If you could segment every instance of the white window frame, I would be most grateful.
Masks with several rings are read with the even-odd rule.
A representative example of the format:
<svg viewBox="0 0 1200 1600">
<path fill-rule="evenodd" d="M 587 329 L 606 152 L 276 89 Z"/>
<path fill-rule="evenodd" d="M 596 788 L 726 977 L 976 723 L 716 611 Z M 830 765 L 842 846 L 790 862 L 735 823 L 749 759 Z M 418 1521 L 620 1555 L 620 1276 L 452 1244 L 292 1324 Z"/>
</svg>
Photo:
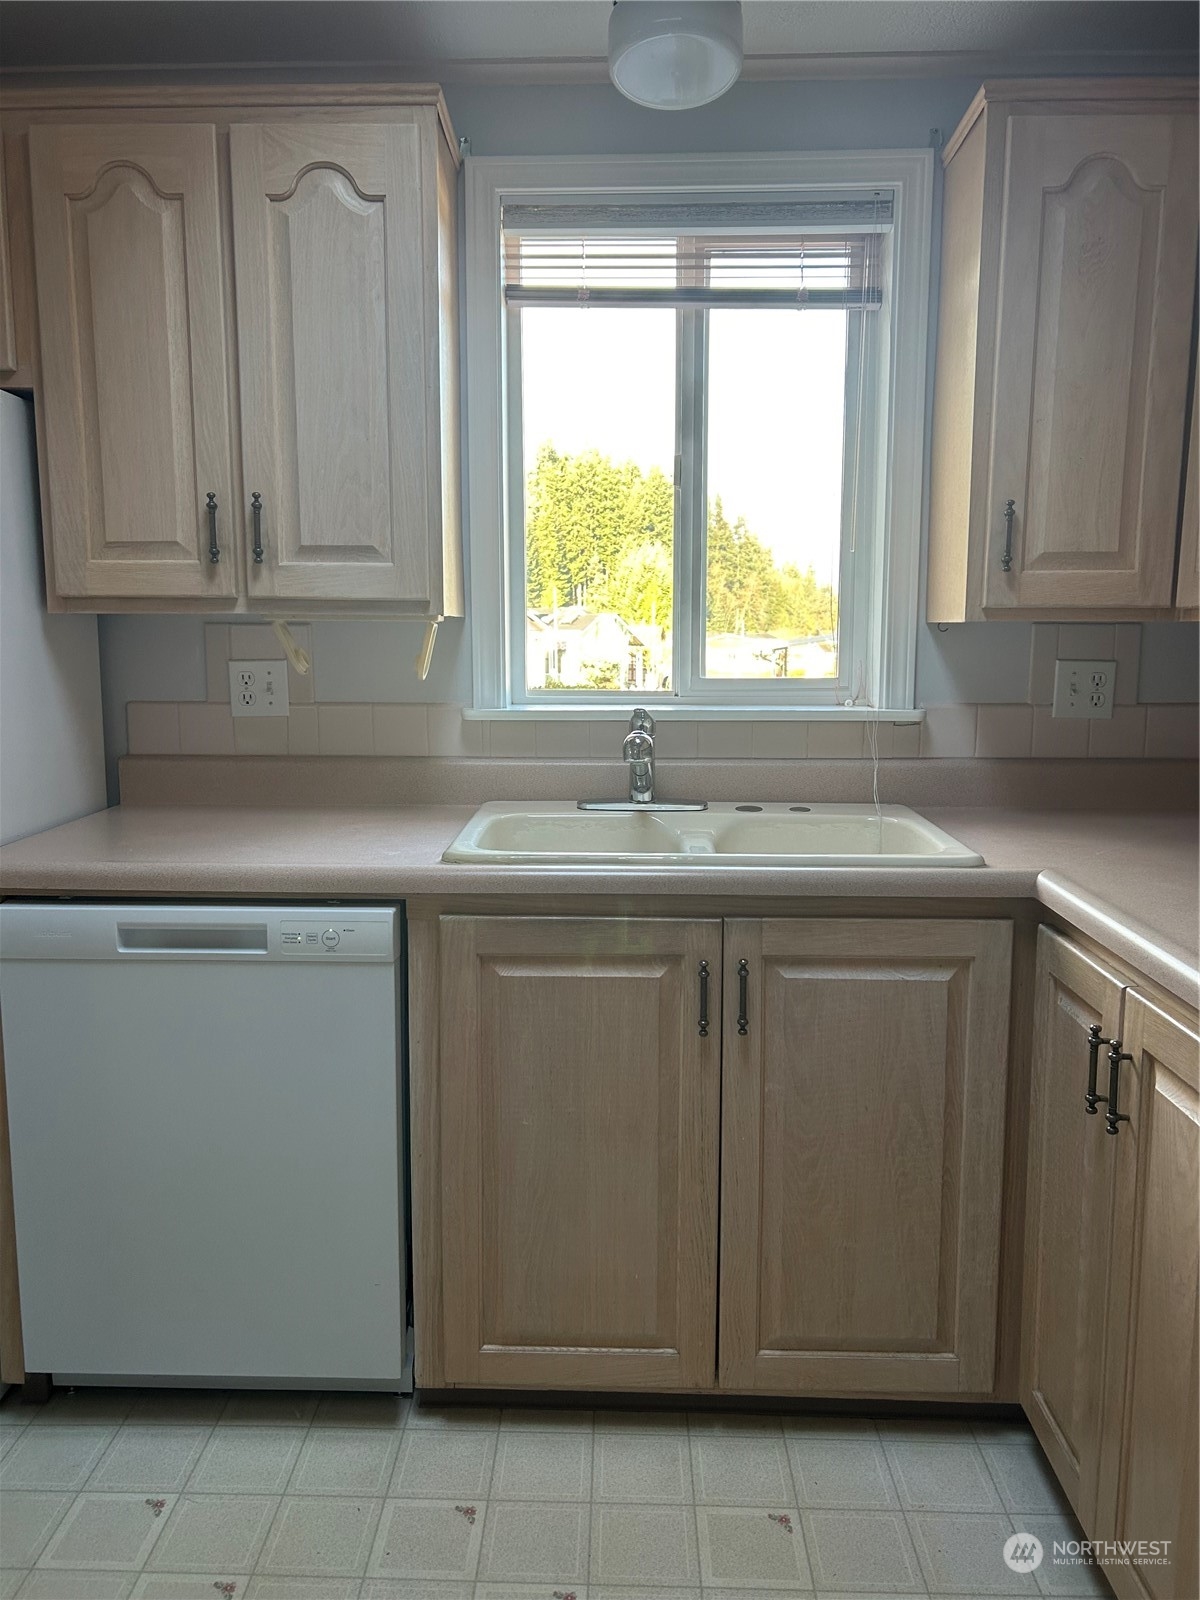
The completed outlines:
<svg viewBox="0 0 1200 1600">
<path fill-rule="evenodd" d="M 805 680 L 806 702 L 787 698 L 790 685 L 769 680 L 750 686 L 704 679 L 702 697 L 650 696 L 655 714 L 694 720 L 710 716 L 779 715 L 821 720 L 913 711 L 920 564 L 934 153 L 927 149 L 712 156 L 565 158 L 468 158 L 466 164 L 466 364 L 470 620 L 473 670 L 473 707 L 467 716 L 561 718 L 611 717 L 632 702 L 628 692 L 560 691 L 514 701 L 509 690 L 513 648 L 524 648 L 524 573 L 514 574 L 508 551 L 511 518 L 521 515 L 523 483 L 509 481 L 508 425 L 519 402 L 519 373 L 507 344 L 502 284 L 501 209 L 505 203 L 550 203 L 558 197 L 597 199 L 651 192 L 699 190 L 709 197 L 775 190 L 782 201 L 816 191 L 889 188 L 894 194 L 890 271 L 878 338 L 873 407 L 864 420 L 864 439 L 873 429 L 878 448 L 865 452 L 864 468 L 883 477 L 868 500 L 879 512 L 870 532 L 873 564 L 856 563 L 857 593 L 846 593 L 844 612 L 866 653 L 866 697 L 851 683 L 813 703 L 813 680 Z M 703 573 L 676 574 L 676 628 L 688 630 L 702 600 Z M 679 689 L 692 688 L 686 671 Z"/>
</svg>

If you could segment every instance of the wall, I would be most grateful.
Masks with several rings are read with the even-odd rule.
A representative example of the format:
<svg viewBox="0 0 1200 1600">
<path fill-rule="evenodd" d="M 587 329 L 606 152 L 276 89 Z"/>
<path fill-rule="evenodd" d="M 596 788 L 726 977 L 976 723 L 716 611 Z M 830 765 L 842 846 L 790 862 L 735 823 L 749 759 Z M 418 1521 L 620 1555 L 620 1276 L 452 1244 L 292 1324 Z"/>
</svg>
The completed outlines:
<svg viewBox="0 0 1200 1600">
<path fill-rule="evenodd" d="M 101 658 L 110 767 L 127 746 L 127 707 L 134 748 L 145 753 L 185 748 L 341 750 L 345 753 L 560 755 L 613 752 L 610 725 L 462 723 L 455 708 L 471 701 L 469 644 L 463 624 L 444 624 L 430 678 L 421 685 L 413 668 L 423 629 L 416 622 L 318 621 L 308 630 L 315 671 L 290 722 L 228 721 L 215 702 L 199 707 L 209 693 L 207 655 L 219 657 L 229 641 L 222 624 L 206 638 L 202 619 L 111 616 L 101 621 Z M 1197 626 L 1171 623 L 1083 629 L 1010 622 L 919 629 L 916 699 L 931 709 L 925 730 L 899 729 L 884 736 L 893 754 L 1106 755 L 1196 754 Z M 470 140 L 472 155 L 600 154 L 925 147 L 935 128 L 948 137 L 979 85 L 975 79 L 941 79 L 743 84 L 709 107 L 682 114 L 644 112 L 604 85 L 519 87 L 447 84 L 447 96 L 456 131 Z M 803 725 L 685 724 L 664 735 L 679 753 L 835 755 L 861 753 L 861 730 L 847 726 L 809 729 Z M 1052 722 L 1046 712 L 1055 652 L 1118 659 L 1117 710 L 1111 723 Z M 265 634 L 239 633 L 236 651 L 278 650 Z M 405 712 L 383 709 L 398 704 L 424 708 Z"/>
</svg>

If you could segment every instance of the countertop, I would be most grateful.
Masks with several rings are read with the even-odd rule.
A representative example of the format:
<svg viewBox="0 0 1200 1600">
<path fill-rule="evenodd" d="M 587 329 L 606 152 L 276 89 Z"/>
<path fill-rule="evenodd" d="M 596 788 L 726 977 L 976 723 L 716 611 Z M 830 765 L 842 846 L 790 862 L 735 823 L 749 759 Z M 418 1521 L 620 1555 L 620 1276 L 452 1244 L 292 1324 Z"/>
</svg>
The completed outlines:
<svg viewBox="0 0 1200 1600">
<path fill-rule="evenodd" d="M 118 806 L 0 848 L 0 894 L 79 897 L 397 899 L 421 895 L 636 895 L 884 898 L 899 897 L 1036 899 L 1180 999 L 1196 1006 L 1200 984 L 1197 821 L 1192 814 L 921 808 L 921 813 L 984 856 L 984 868 L 887 868 L 707 867 L 694 869 L 491 867 L 444 864 L 440 855 L 476 809 L 472 806 L 415 805 L 364 809 L 300 809 L 265 807 Z"/>
</svg>

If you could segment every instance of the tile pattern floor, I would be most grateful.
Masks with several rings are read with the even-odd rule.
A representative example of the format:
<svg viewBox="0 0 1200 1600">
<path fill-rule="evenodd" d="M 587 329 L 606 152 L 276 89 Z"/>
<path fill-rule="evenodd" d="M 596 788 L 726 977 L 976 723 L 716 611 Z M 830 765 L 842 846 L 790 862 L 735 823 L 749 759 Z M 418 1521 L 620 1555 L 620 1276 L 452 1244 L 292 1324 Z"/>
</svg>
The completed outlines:
<svg viewBox="0 0 1200 1600">
<path fill-rule="evenodd" d="M 0 1405 L 0 1600 L 487 1600 L 787 1600 L 802 1596 L 1102 1596 L 1110 1593 L 1098 1571 L 1045 1563 L 1035 1575 L 1015 1574 L 1002 1562 L 1002 1545 L 1013 1531 L 1034 1532 L 1044 1543 L 1081 1536 L 1030 1432 L 1022 1423 L 602 1410 L 440 1408 L 385 1396 L 84 1390 L 55 1394 L 44 1408 Z"/>
</svg>

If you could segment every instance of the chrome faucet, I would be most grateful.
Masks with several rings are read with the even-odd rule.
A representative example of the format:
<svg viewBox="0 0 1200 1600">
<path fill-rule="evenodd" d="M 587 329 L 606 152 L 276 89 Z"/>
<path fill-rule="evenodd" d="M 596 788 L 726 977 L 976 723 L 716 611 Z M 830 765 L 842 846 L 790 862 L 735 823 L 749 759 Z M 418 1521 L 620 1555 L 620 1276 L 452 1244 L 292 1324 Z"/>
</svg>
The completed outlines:
<svg viewBox="0 0 1200 1600">
<path fill-rule="evenodd" d="M 640 808 L 670 812 L 699 812 L 707 809 L 707 802 L 679 801 L 665 802 L 654 799 L 654 718 L 643 708 L 636 708 L 631 717 L 629 731 L 623 740 L 622 755 L 630 770 L 629 801 L 589 800 L 577 802 L 578 809 L 586 811 L 627 811 Z"/>
<path fill-rule="evenodd" d="M 631 717 L 630 730 L 624 739 L 622 753 L 630 768 L 630 803 L 638 805 L 650 805 L 654 803 L 654 720 L 643 708 L 637 708 Z"/>
</svg>

